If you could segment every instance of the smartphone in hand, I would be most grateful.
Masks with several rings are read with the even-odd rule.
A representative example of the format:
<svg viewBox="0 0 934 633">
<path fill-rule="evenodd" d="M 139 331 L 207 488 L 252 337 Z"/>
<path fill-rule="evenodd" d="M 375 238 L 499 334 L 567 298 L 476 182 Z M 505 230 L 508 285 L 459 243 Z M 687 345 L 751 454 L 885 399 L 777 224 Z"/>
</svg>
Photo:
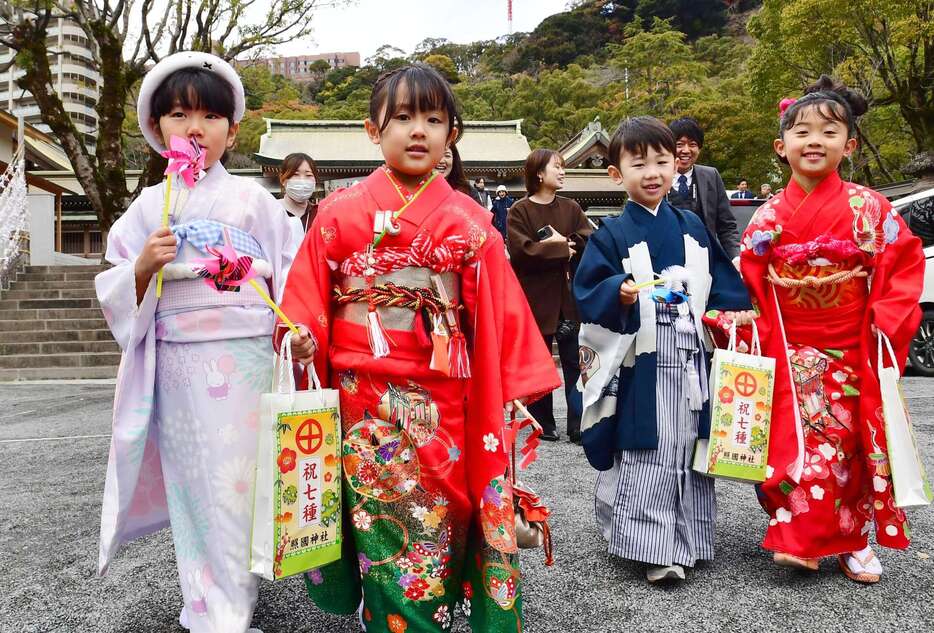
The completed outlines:
<svg viewBox="0 0 934 633">
<path fill-rule="evenodd" d="M 544 240 L 552 236 L 554 232 L 553 228 L 549 225 L 540 228 L 536 233 L 536 235 L 539 241 Z"/>
</svg>

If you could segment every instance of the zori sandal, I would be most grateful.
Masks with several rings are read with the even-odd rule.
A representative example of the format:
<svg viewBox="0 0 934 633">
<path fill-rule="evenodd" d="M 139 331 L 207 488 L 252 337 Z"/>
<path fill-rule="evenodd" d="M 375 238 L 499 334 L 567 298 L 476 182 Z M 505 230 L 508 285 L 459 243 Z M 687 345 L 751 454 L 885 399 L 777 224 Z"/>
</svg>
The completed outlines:
<svg viewBox="0 0 934 633">
<path fill-rule="evenodd" d="M 777 565 L 806 571 L 815 572 L 819 570 L 819 559 L 815 558 L 803 558 L 780 552 L 773 553 L 773 560 Z"/>
<path fill-rule="evenodd" d="M 880 581 L 882 573 L 881 566 L 874 552 L 868 547 L 861 551 L 838 555 L 839 566 L 846 577 L 856 582 L 863 584 L 874 584 Z M 874 571 L 877 567 L 878 571 Z"/>
</svg>

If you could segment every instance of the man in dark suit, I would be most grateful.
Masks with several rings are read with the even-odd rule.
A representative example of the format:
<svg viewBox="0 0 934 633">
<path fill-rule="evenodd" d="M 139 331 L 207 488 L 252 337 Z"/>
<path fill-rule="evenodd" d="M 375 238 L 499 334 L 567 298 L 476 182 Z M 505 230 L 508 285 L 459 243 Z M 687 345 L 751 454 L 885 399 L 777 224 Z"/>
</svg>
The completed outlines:
<svg viewBox="0 0 934 633">
<path fill-rule="evenodd" d="M 669 126 L 676 139 L 676 162 L 677 172 L 668 196 L 669 202 L 675 207 L 693 210 L 704 222 L 710 232 L 719 242 L 730 258 L 737 257 L 739 250 L 739 237 L 736 221 L 731 209 L 724 183 L 717 169 L 713 167 L 696 164 L 704 142 L 704 133 L 695 118 L 683 117 L 672 122 Z"/>
<path fill-rule="evenodd" d="M 745 179 L 741 179 L 738 184 L 738 190 L 731 195 L 731 198 L 736 199 L 754 199 L 755 197 L 753 193 L 749 190 L 748 185 L 748 181 Z"/>
</svg>

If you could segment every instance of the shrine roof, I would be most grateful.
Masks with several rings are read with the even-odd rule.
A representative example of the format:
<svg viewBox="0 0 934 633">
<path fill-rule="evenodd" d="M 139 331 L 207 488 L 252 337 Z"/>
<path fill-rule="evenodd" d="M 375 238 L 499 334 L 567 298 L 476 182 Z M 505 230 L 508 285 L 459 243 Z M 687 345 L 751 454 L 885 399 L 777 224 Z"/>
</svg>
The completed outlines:
<svg viewBox="0 0 934 633">
<path fill-rule="evenodd" d="M 363 121 L 347 120 L 292 120 L 266 119 L 267 131 L 261 138 L 259 151 L 254 154 L 254 159 L 262 165 L 278 165 L 284 157 L 293 152 L 303 152 L 312 157 L 319 166 L 375 166 L 383 162 L 379 146 L 371 143 L 364 131 Z M 504 121 L 465 121 L 463 135 L 456 145 L 466 166 L 521 167 L 531 150 L 528 141 L 521 131 L 521 120 Z"/>
</svg>

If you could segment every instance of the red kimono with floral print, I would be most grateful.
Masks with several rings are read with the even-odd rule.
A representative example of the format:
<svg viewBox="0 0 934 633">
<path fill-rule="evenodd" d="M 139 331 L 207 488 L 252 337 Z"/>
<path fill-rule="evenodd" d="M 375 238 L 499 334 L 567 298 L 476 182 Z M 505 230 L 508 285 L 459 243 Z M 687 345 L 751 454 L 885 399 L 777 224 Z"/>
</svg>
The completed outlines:
<svg viewBox="0 0 934 633">
<path fill-rule="evenodd" d="M 331 195 L 323 202 L 289 274 L 281 309 L 294 321 L 308 325 L 318 343 L 314 366 L 328 384 L 340 390 L 343 437 L 343 471 L 349 533 L 344 558 L 351 560 L 363 584 L 364 616 L 369 631 L 428 631 L 449 629 L 456 600 L 465 599 L 474 630 L 521 630 L 519 588 L 511 489 L 506 476 L 509 446 L 504 431 L 503 405 L 516 398 L 536 398 L 560 385 L 550 351 L 546 349 L 506 256 L 501 236 L 491 225 L 490 214 L 464 195 L 453 191 L 442 177 L 432 179 L 396 221 L 400 230 L 386 233 L 373 251 L 375 214 L 399 209 L 414 197 L 380 167 L 362 183 Z M 467 337 L 470 377 L 455 378 L 430 367 L 433 351 L 431 314 L 404 298 L 428 297 L 441 281 L 455 305 L 459 330 Z M 309 575 L 309 589 L 319 605 L 328 610 L 356 609 L 351 580 L 325 569 Z M 371 348 L 370 312 L 378 313 L 389 345 L 389 355 L 378 359 Z M 399 296 L 376 306 L 373 291 Z"/>
<path fill-rule="evenodd" d="M 876 328 L 887 335 L 903 365 L 909 343 L 919 323 L 918 299 L 922 285 L 924 258 L 919 243 L 883 196 L 867 188 L 841 180 L 834 172 L 808 194 L 795 181 L 757 210 L 742 239 L 741 271 L 760 316 L 757 322 L 765 354 L 777 359 L 768 476 L 760 491 L 760 499 L 770 518 L 763 547 L 808 559 L 864 549 L 874 519 L 878 543 L 887 547 L 907 548 L 910 537 L 905 513 L 894 505 L 876 366 Z"/>
</svg>

